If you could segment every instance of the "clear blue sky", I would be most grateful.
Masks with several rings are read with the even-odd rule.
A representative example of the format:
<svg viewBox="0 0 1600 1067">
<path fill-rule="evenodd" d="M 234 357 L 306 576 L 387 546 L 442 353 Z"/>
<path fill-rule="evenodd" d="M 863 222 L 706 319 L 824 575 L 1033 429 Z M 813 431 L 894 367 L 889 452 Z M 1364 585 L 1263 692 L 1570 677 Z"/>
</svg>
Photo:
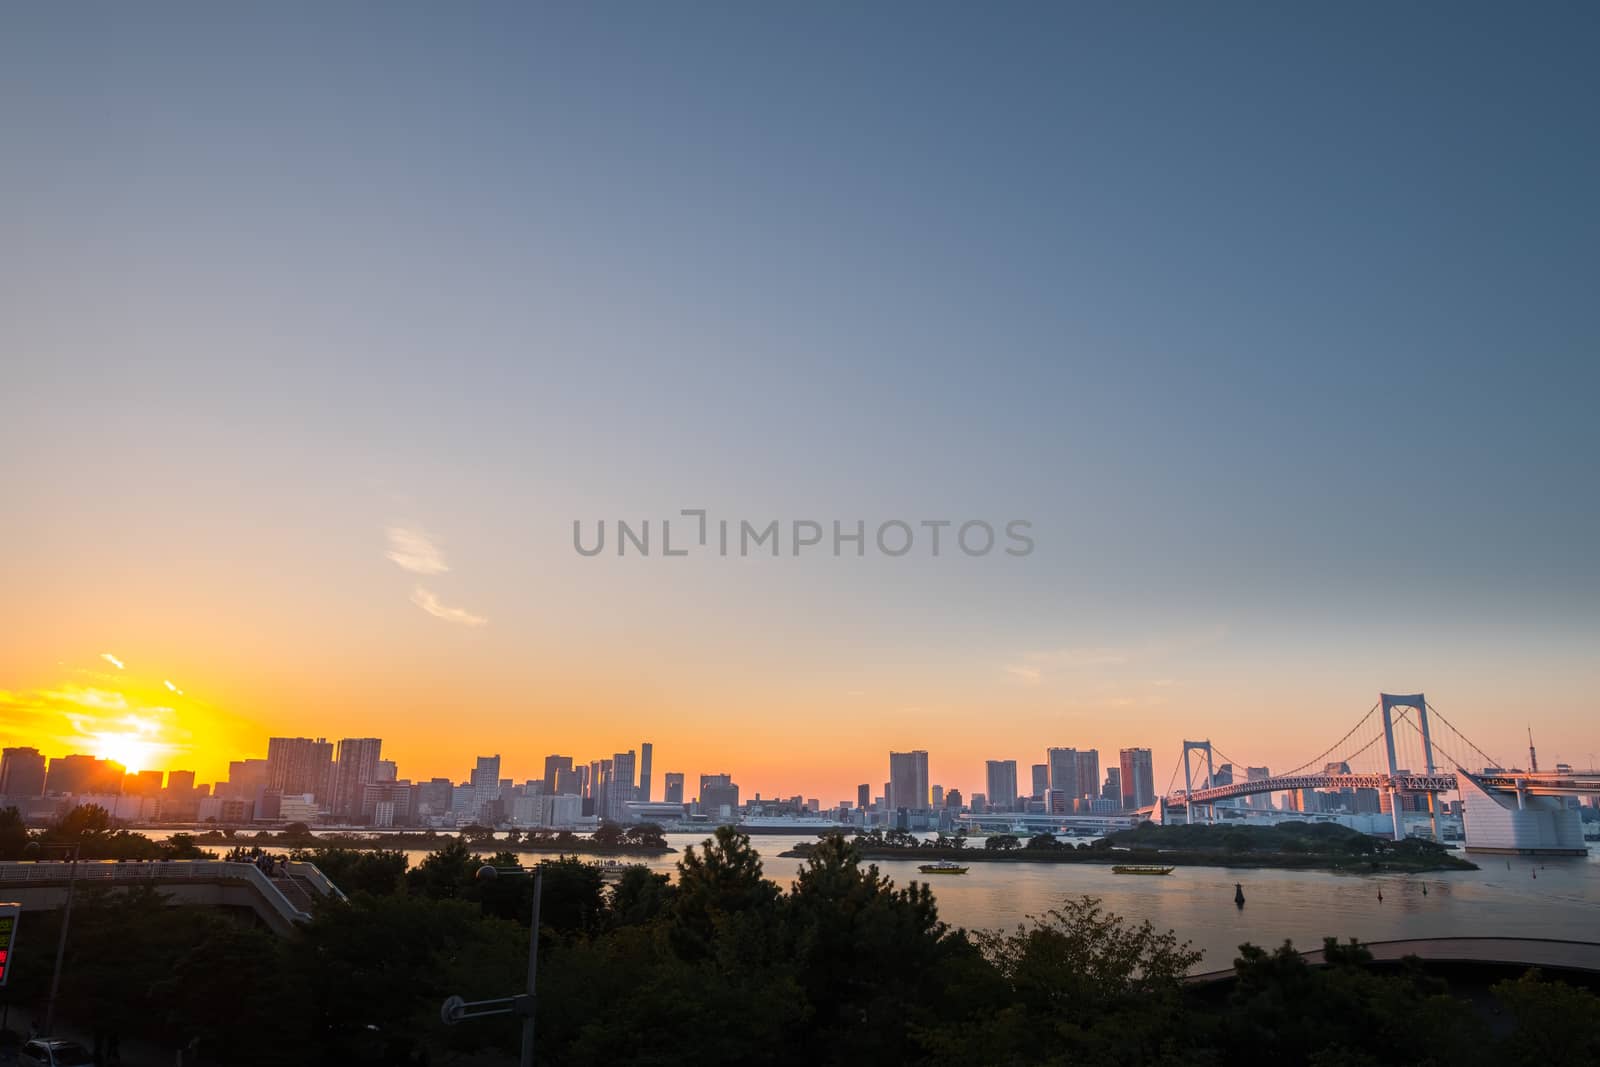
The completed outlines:
<svg viewBox="0 0 1600 1067">
<path fill-rule="evenodd" d="M 1153 744 L 1165 766 L 1181 731 L 1250 738 L 1285 695 L 1312 719 L 1261 745 L 1278 760 L 1365 710 L 1377 689 L 1424 690 L 1510 751 L 1526 718 L 1576 761 L 1593 746 L 1600 585 L 1598 480 L 1600 16 L 1591 4 L 1213 5 L 597 5 L 55 5 L 0 13 L 0 328 L 7 582 L 31 632 L 1 661 L 0 688 L 39 687 L 54 664 L 135 641 L 172 670 L 211 671 L 218 699 L 270 724 L 288 708 L 370 707 L 349 722 L 377 728 L 398 704 L 420 732 L 464 677 L 487 736 L 522 702 L 561 692 L 551 715 L 595 701 L 616 729 L 588 728 L 596 751 L 706 715 L 700 749 L 732 762 L 762 734 L 722 751 L 707 737 L 741 708 L 835 729 L 866 721 L 935 752 L 982 715 L 1024 761 L 1048 743 Z M 753 517 L 1033 519 L 1039 550 L 1022 560 L 586 562 L 570 550 L 572 519 L 658 517 L 688 506 Z M 487 625 L 420 611 L 411 577 L 383 560 L 385 527 L 425 528 L 452 564 L 427 591 Z M 404 686 L 372 681 L 402 660 Z"/>
</svg>

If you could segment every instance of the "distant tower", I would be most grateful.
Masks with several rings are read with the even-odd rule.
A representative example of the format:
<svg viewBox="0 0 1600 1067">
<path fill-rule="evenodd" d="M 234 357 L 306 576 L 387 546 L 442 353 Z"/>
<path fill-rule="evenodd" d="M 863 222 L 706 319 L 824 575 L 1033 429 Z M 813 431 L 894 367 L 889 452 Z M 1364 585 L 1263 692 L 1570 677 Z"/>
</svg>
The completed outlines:
<svg viewBox="0 0 1600 1067">
<path fill-rule="evenodd" d="M 1530 771 L 1536 773 L 1539 771 L 1536 752 L 1531 734 L 1531 724 L 1528 728 Z"/>
</svg>

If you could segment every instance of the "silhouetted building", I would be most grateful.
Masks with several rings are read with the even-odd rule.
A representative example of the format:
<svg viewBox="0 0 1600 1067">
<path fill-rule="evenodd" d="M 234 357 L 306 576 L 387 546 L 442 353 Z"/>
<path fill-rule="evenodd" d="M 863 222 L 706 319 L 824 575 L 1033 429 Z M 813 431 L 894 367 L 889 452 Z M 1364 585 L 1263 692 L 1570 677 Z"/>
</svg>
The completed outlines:
<svg viewBox="0 0 1600 1067">
<path fill-rule="evenodd" d="M 119 794 L 125 774 L 124 766 L 113 761 L 82 754 L 73 754 L 49 760 L 46 773 L 45 792 L 51 794 Z"/>
<path fill-rule="evenodd" d="M 1031 796 L 1042 799 L 1050 787 L 1049 763 L 1031 765 Z"/>
<path fill-rule="evenodd" d="M 1126 810 L 1153 805 L 1155 797 L 1152 754 L 1149 748 L 1127 748 L 1120 751 L 1120 774 L 1122 793 L 1122 805 Z"/>
<path fill-rule="evenodd" d="M 736 818 L 739 810 L 739 787 L 731 781 L 731 775 L 725 774 L 703 775 L 700 778 L 699 802 L 702 813 L 712 817 L 723 817 Z"/>
<path fill-rule="evenodd" d="M 325 804 L 331 804 L 333 789 L 333 764 L 334 746 L 323 738 L 269 738 L 267 761 L 267 788 L 281 795 L 299 795 L 310 794 Z"/>
<path fill-rule="evenodd" d="M 334 775 L 335 781 L 334 795 L 331 808 L 337 818 L 352 820 L 360 817 L 364 806 L 365 786 L 378 780 L 378 767 L 381 757 L 381 738 L 345 738 L 338 742 Z"/>
<path fill-rule="evenodd" d="M 0 752 L 0 796 L 19 798 L 36 797 L 43 795 L 46 788 L 46 759 L 38 749 L 30 747 L 9 747 Z"/>
<path fill-rule="evenodd" d="M 664 776 L 664 802 L 672 804 L 684 804 L 684 783 L 685 777 L 682 772 L 667 772 Z"/>
<path fill-rule="evenodd" d="M 1049 748 L 1047 752 L 1047 762 L 1049 769 L 1049 789 L 1064 795 L 1069 801 L 1082 794 L 1079 772 L 1078 751 L 1074 748 Z"/>
<path fill-rule="evenodd" d="M 652 769 L 653 743 L 645 742 L 640 745 L 639 768 L 639 778 L 635 796 L 639 802 L 647 803 L 651 801 L 652 791 Z"/>
<path fill-rule="evenodd" d="M 890 793 L 888 802 L 891 809 L 905 809 L 909 811 L 924 811 L 930 808 L 929 793 L 928 753 L 922 749 L 908 752 L 890 752 Z"/>
<path fill-rule="evenodd" d="M 1017 783 L 1017 760 L 988 760 L 986 764 L 986 795 L 989 806 L 995 810 L 1011 811 L 1016 809 L 1018 796 Z"/>
<path fill-rule="evenodd" d="M 871 805 L 871 796 L 870 785 L 866 783 L 858 784 L 857 793 L 857 806 L 860 810 L 865 811 L 869 809 Z"/>
</svg>

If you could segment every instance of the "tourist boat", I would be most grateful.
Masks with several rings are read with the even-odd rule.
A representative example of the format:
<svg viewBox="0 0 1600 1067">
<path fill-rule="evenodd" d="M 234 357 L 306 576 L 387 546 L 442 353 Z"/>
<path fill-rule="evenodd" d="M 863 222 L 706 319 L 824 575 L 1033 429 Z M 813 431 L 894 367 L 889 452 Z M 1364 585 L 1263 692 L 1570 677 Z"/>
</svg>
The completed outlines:
<svg viewBox="0 0 1600 1067">
<path fill-rule="evenodd" d="M 1116 865 L 1112 867 L 1113 873 L 1127 875 L 1170 875 L 1175 868 L 1171 866 L 1143 865 Z"/>
<path fill-rule="evenodd" d="M 918 869 L 925 874 L 966 874 L 970 867 L 947 860 L 942 860 L 937 862 L 920 865 Z"/>
</svg>

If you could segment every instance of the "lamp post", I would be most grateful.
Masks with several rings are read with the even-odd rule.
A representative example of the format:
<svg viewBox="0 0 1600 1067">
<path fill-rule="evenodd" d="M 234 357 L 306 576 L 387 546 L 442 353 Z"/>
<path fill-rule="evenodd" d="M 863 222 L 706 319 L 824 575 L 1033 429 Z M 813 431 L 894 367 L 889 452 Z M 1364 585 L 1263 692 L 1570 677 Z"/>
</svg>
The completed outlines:
<svg viewBox="0 0 1600 1067">
<path fill-rule="evenodd" d="M 519 1067 L 532 1067 L 534 1062 L 535 1012 L 535 998 L 543 872 L 541 863 L 531 868 L 483 866 L 475 873 L 479 882 L 492 882 L 502 875 L 519 876 L 531 874 L 534 879 L 526 989 L 523 995 L 469 1003 L 458 996 L 449 997 L 442 1006 L 441 1017 L 447 1026 L 468 1019 L 514 1013 L 523 1015 Z"/>
<path fill-rule="evenodd" d="M 41 846 L 38 842 L 30 842 L 24 850 L 35 855 L 46 848 L 70 851 L 70 865 L 61 928 L 46 1012 L 44 1030 L 45 1036 L 53 1036 L 53 1014 L 56 1003 L 68 934 L 80 845 Z"/>
</svg>

